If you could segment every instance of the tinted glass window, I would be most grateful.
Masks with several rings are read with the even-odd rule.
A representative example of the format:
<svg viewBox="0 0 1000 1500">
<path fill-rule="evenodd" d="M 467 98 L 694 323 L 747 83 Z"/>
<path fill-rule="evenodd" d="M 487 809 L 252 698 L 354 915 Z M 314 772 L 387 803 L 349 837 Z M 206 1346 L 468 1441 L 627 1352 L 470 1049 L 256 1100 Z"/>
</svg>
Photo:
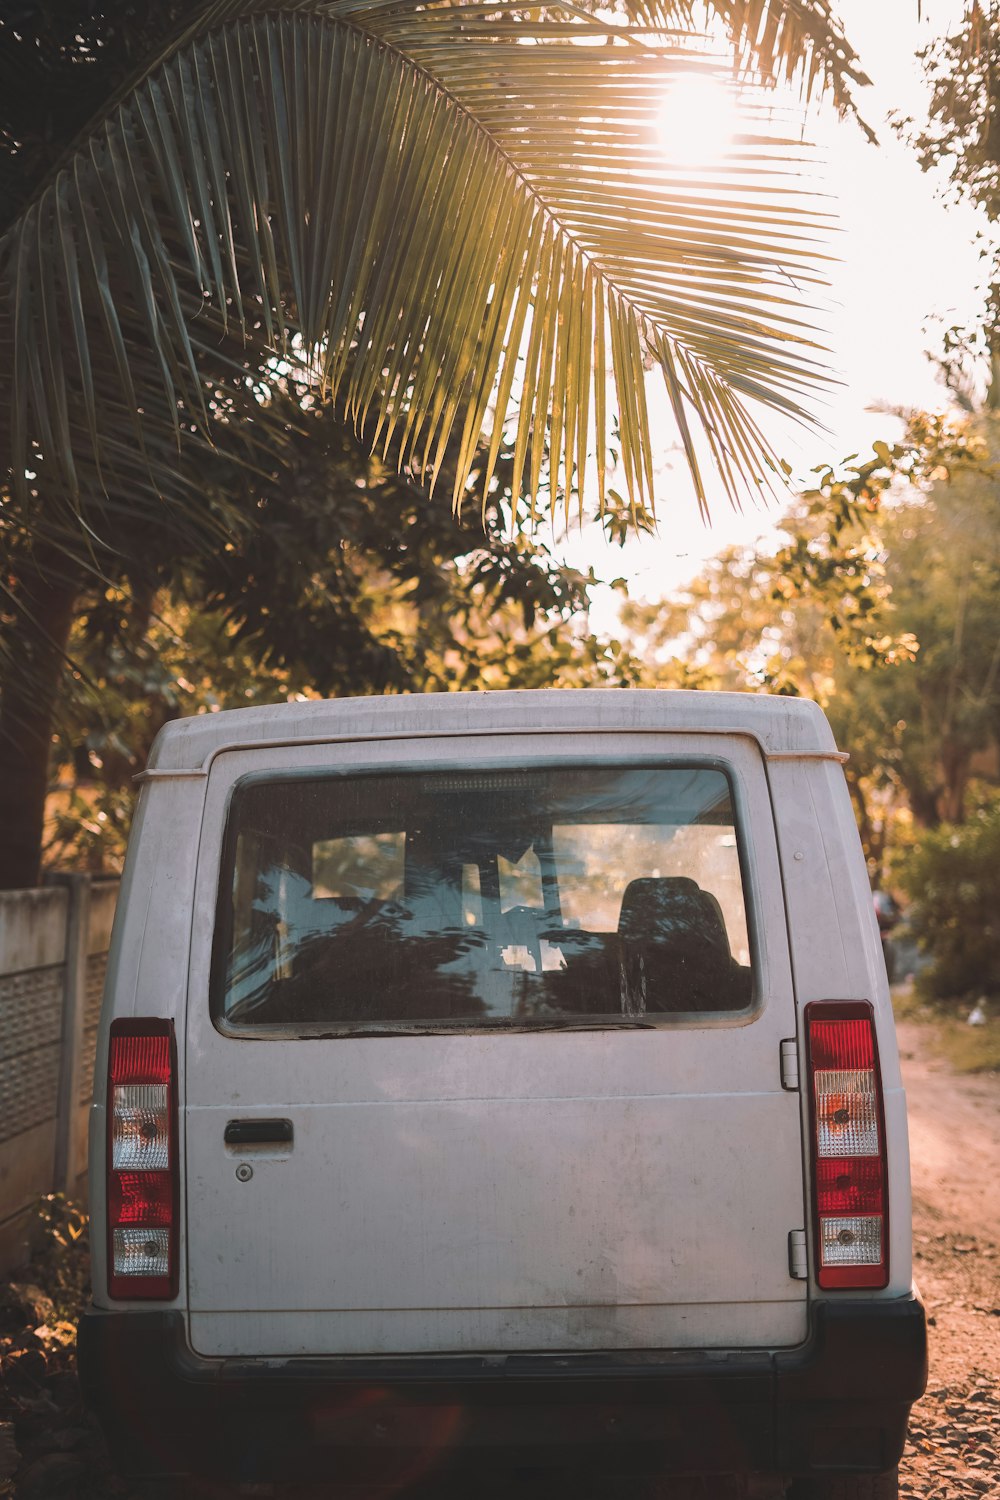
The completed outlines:
<svg viewBox="0 0 1000 1500">
<path fill-rule="evenodd" d="M 447 773 L 247 780 L 234 793 L 222 877 L 213 1001 L 216 1015 L 235 1028 L 327 1031 L 647 1024 L 665 1016 L 744 1011 L 752 1004 L 752 976 L 736 822 L 727 777 L 714 767 L 546 768 L 523 772 Z"/>
</svg>

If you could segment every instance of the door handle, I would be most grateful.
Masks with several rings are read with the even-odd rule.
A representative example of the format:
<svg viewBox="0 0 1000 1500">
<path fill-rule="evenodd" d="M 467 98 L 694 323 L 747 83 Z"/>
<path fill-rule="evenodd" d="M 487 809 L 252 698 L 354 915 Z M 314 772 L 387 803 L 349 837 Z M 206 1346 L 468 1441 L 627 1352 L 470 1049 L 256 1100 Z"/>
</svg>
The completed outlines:
<svg viewBox="0 0 1000 1500">
<path fill-rule="evenodd" d="M 261 1118 L 247 1118 L 229 1120 L 225 1126 L 224 1139 L 226 1145 L 291 1144 L 293 1140 L 293 1125 L 291 1120 L 280 1118 L 267 1119 Z"/>
</svg>

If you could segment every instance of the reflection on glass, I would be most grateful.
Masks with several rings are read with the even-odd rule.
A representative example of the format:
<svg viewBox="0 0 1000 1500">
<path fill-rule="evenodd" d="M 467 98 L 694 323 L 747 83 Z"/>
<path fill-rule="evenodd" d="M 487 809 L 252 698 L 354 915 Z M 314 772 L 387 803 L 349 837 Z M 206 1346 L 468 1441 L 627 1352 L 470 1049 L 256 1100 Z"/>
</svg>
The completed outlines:
<svg viewBox="0 0 1000 1500">
<path fill-rule="evenodd" d="M 655 768 L 559 767 L 527 771 L 249 779 L 237 788 L 232 807 L 220 906 L 219 954 L 213 1004 L 231 1026 L 307 1034 L 328 1031 L 649 1024 L 665 1016 L 741 1012 L 751 1005 L 753 987 L 737 833 L 728 779 L 714 767 L 672 766 Z"/>
</svg>

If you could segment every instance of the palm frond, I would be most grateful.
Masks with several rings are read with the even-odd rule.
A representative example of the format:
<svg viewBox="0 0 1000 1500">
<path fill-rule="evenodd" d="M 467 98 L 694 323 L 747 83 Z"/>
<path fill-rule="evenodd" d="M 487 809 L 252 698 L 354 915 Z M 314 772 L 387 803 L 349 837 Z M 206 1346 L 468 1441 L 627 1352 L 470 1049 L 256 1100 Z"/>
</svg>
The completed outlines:
<svg viewBox="0 0 1000 1500">
<path fill-rule="evenodd" d="M 610 25 L 574 9 L 525 12 L 502 2 L 419 9 L 396 0 L 216 0 L 81 144 L 0 243 L 0 396 L 11 409 L 10 473 L 23 498 L 26 472 L 40 471 L 47 504 L 61 495 L 78 516 L 136 501 L 144 489 L 176 505 L 170 458 L 182 441 L 278 442 L 263 389 L 293 363 L 411 465 L 432 475 L 455 428 L 463 442 L 452 501 L 459 505 L 483 424 L 490 430 L 491 468 L 506 424 L 513 422 L 516 480 L 542 490 L 547 451 L 549 503 L 579 487 L 592 452 L 602 506 L 610 419 L 603 388 L 610 358 L 623 471 L 633 506 L 652 499 L 653 437 L 642 378 L 650 360 L 660 366 L 700 496 L 699 428 L 730 492 L 760 481 L 774 461 L 749 406 L 804 416 L 803 400 L 824 379 L 820 354 L 802 317 L 803 289 L 817 284 L 823 229 L 795 175 L 806 164 L 802 148 L 762 117 L 719 169 L 698 174 L 669 169 L 652 124 L 666 83 L 679 70 L 717 70 L 717 63 L 686 36 L 650 38 L 647 23 Z"/>
<path fill-rule="evenodd" d="M 733 46 L 738 67 L 761 74 L 768 81 L 799 82 L 807 99 L 820 89 L 829 93 L 840 112 L 855 111 L 854 88 L 870 83 L 829 0 L 624 0 L 629 10 L 645 19 L 654 19 L 660 24 L 695 27 L 708 11 L 720 20 Z"/>
</svg>

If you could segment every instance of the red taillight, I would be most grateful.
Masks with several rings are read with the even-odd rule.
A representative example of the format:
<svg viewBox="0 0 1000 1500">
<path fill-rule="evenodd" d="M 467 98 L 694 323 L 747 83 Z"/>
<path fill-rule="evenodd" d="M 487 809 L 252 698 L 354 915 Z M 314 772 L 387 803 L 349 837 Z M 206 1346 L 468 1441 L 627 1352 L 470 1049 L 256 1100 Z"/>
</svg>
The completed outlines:
<svg viewBox="0 0 1000 1500">
<path fill-rule="evenodd" d="M 815 1212 L 816 1274 L 820 1288 L 882 1288 L 888 1283 L 888 1209 L 884 1113 L 872 1009 L 868 1002 L 816 1002 L 806 1007 L 805 1016 L 808 1052 Z"/>
<path fill-rule="evenodd" d="M 176 1052 L 172 1022 L 165 1020 L 122 1020 L 111 1023 L 108 1090 L 108 1292 L 113 1299 L 173 1299 L 178 1291 L 178 1210 Z"/>
</svg>

